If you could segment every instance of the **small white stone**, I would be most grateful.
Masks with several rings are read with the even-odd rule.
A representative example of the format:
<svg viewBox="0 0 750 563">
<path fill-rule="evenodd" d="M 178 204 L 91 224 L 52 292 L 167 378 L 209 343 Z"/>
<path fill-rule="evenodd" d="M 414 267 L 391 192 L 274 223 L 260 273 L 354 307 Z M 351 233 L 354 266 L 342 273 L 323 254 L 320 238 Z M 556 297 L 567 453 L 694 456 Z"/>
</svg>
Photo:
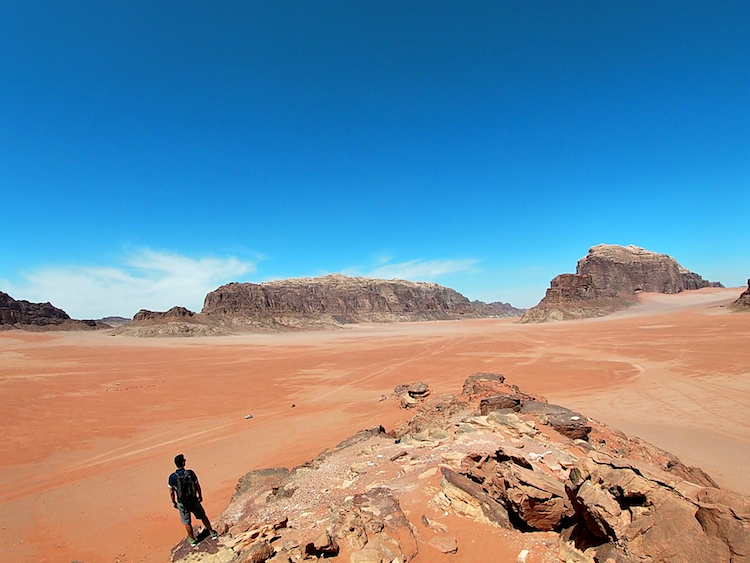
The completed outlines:
<svg viewBox="0 0 750 563">
<path fill-rule="evenodd" d="M 529 550 L 524 549 L 518 554 L 517 559 L 517 563 L 526 563 L 529 552 Z"/>
</svg>

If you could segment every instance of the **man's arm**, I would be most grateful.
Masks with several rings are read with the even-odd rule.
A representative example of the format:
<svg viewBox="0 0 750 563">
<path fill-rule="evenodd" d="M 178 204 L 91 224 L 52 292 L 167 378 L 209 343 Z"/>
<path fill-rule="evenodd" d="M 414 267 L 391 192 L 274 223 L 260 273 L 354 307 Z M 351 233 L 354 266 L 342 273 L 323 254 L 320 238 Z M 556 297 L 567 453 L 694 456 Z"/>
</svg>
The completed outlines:
<svg viewBox="0 0 750 563">
<path fill-rule="evenodd" d="M 199 502 L 202 502 L 203 498 L 202 497 L 202 491 L 199 483 L 196 476 L 196 479 L 195 483 L 197 498 Z"/>
<path fill-rule="evenodd" d="M 173 505 L 176 509 L 177 505 L 175 495 L 175 490 L 171 486 L 169 487 L 170 491 L 170 495 L 171 501 Z"/>
</svg>

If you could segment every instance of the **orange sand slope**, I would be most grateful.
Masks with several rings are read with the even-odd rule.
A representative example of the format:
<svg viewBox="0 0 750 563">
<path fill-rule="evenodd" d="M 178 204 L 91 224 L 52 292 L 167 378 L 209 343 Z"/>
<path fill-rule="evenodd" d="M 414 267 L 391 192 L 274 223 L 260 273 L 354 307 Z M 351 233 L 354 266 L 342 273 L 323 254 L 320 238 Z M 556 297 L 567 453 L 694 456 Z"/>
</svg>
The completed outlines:
<svg viewBox="0 0 750 563">
<path fill-rule="evenodd" d="M 342 331 L 193 339 L 130 339 L 99 333 L 0 333 L 0 392 L 4 408 L 0 421 L 0 555 L 7 561 L 163 561 L 185 531 L 168 499 L 167 479 L 175 453 L 183 452 L 200 477 L 210 516 L 225 508 L 238 477 L 254 468 L 298 464 L 361 428 L 383 423 L 388 428 L 408 415 L 392 401 L 378 401 L 398 384 L 422 379 L 436 392 L 456 393 L 467 375 L 480 371 L 503 372 L 510 382 L 672 451 L 686 463 L 702 467 L 725 488 L 750 495 L 747 472 L 750 467 L 750 314 L 731 314 L 724 307 L 745 288 L 700 290 L 673 296 L 642 295 L 642 305 L 606 318 L 545 325 L 520 325 L 508 320 L 480 320 L 357 326 Z"/>
</svg>

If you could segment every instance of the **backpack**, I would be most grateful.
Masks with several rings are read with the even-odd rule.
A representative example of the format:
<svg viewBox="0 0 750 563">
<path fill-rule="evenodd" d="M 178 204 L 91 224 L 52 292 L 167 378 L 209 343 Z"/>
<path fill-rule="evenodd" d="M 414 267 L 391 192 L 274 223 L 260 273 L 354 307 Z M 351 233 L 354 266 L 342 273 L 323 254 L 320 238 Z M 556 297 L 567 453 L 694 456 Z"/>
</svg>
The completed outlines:
<svg viewBox="0 0 750 563">
<path fill-rule="evenodd" d="M 175 471 L 176 479 L 175 487 L 177 499 L 183 506 L 191 506 L 197 501 L 197 497 L 195 485 L 195 479 L 191 470 L 185 470 L 181 473 Z"/>
</svg>

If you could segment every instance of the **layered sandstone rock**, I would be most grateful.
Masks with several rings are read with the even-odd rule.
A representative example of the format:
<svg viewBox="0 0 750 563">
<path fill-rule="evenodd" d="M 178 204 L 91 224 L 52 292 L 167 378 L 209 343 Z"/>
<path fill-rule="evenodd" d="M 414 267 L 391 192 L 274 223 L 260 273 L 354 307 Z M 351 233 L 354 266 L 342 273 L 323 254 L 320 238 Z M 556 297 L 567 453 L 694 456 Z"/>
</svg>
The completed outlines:
<svg viewBox="0 0 750 563">
<path fill-rule="evenodd" d="M 356 563 L 411 562 L 424 548 L 428 560 L 440 553 L 456 554 L 457 560 L 474 560 L 463 554 L 480 533 L 485 545 L 493 534 L 503 546 L 513 545 L 523 560 L 599 563 L 668 563 L 683 562 L 740 563 L 750 561 L 750 499 L 721 490 L 700 470 L 683 466 L 675 457 L 639 439 L 628 437 L 582 415 L 554 405 L 505 383 L 501 374 L 471 375 L 461 394 L 436 397 L 419 406 L 413 418 L 387 434 L 381 426 L 362 431 L 296 468 L 252 471 L 240 480 L 228 507 L 214 522 L 221 535 L 217 541 L 206 538 L 193 548 L 184 540 L 172 550 L 172 561 L 196 563 L 200 561 L 287 562 L 319 558 Z M 491 397 L 517 397 L 513 407 L 480 414 L 480 405 L 489 405 Z M 565 432 L 570 423 L 588 427 L 581 440 Z M 402 388 L 423 394 L 427 385 L 417 383 Z M 471 520 L 471 525 L 456 524 L 456 517 Z"/>
<path fill-rule="evenodd" d="M 7 328 L 40 329 L 81 330 L 88 330 L 97 327 L 97 322 L 88 320 L 84 321 L 74 320 L 63 310 L 54 306 L 50 303 L 36 303 L 23 300 L 16 300 L 4 292 L 0 292 L 0 327 Z"/>
<path fill-rule="evenodd" d="M 748 281 L 748 289 L 740 295 L 740 296 L 736 301 L 732 303 L 731 308 L 736 311 L 750 311 L 750 278 Z"/>
<path fill-rule="evenodd" d="M 133 321 L 138 322 L 138 321 L 155 320 L 184 319 L 193 317 L 196 314 L 184 307 L 176 306 L 165 312 L 159 312 L 142 309 L 133 316 Z"/>
<path fill-rule="evenodd" d="M 708 287 L 723 287 L 720 283 L 710 282 L 681 266 L 674 258 L 631 245 L 626 247 L 602 244 L 590 248 L 588 255 L 578 261 L 577 274 L 590 275 L 593 286 L 600 294 L 633 295 L 641 291 L 671 294 Z"/>
<path fill-rule="evenodd" d="M 24 300 L 16 300 L 6 293 L 0 292 L 0 324 L 13 325 L 41 325 L 61 324 L 66 321 L 70 320 L 70 316 L 63 310 L 53 306 L 51 303 L 34 303 Z"/>
<path fill-rule="evenodd" d="M 584 258 L 579 260 L 575 274 L 561 274 L 552 280 L 545 296 L 537 306 L 526 311 L 520 322 L 536 322 L 555 321 L 604 316 L 637 302 L 637 294 L 641 292 L 655 292 L 671 294 L 708 287 L 723 287 L 720 283 L 708 281 L 681 266 L 675 259 L 665 254 L 660 254 L 634 246 L 602 245 L 593 246 Z"/>
<path fill-rule="evenodd" d="M 260 325 L 284 327 L 321 327 L 360 322 L 382 322 L 451 319 L 516 314 L 505 306 L 471 302 L 455 290 L 433 283 L 363 278 L 335 274 L 316 278 L 288 279 L 257 284 L 249 283 L 229 283 L 206 295 L 202 315 L 232 324 Z"/>
</svg>

